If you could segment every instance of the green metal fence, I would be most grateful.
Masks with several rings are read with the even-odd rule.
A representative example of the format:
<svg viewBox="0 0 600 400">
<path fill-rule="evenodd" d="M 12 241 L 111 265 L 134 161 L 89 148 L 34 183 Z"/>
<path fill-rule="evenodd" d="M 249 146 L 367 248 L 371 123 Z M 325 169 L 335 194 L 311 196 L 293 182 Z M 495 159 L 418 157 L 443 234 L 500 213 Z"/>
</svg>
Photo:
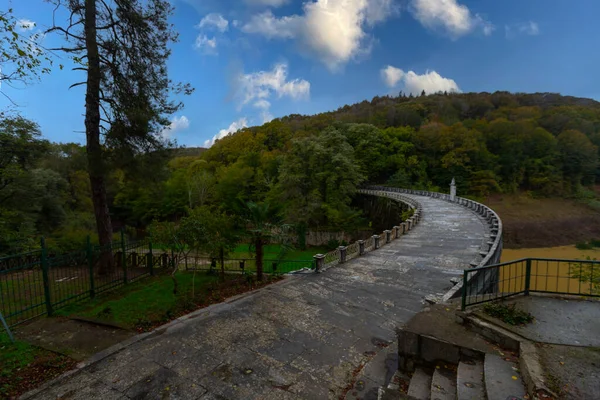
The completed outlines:
<svg viewBox="0 0 600 400">
<path fill-rule="evenodd" d="M 521 294 L 527 295 L 532 292 L 561 294 L 591 297 L 600 297 L 600 261 L 587 260 L 552 259 L 540 258 L 527 258 L 504 263 L 464 270 L 462 293 L 462 309 L 474 305 L 506 298 Z"/>
<path fill-rule="evenodd" d="M 53 254 L 49 252 L 42 238 L 41 250 L 0 258 L 0 310 L 11 327 L 42 315 L 51 315 L 55 310 L 73 302 L 89 298 L 152 274 L 157 265 L 153 259 L 151 245 L 148 241 L 124 242 L 115 242 L 107 246 L 93 245 L 88 241 L 84 249 L 62 254 Z"/>
<path fill-rule="evenodd" d="M 126 242 L 122 234 L 121 241 L 105 246 L 92 245 L 88 239 L 85 249 L 62 254 L 51 254 L 48 250 L 42 238 L 40 250 L 0 258 L 0 310 L 11 327 L 43 315 L 52 315 L 54 311 L 70 303 L 93 298 L 97 295 L 114 289 L 164 270 L 171 271 L 177 263 L 179 270 L 221 270 L 220 260 L 203 256 L 190 255 L 181 256 L 162 250 L 153 250 L 151 242 L 147 240 Z M 314 269 L 314 260 L 276 260 L 264 259 L 263 270 L 265 274 L 282 274 L 305 269 Z M 223 264 L 226 271 L 248 274 L 256 274 L 256 263 L 254 259 L 225 259 Z"/>
</svg>

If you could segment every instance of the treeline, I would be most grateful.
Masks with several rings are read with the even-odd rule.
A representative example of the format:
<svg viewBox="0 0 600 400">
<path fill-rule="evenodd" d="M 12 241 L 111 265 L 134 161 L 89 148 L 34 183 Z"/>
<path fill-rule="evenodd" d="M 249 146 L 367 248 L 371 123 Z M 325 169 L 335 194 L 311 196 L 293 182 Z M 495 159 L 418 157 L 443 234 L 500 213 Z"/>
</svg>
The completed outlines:
<svg viewBox="0 0 600 400">
<path fill-rule="evenodd" d="M 107 192 L 112 217 L 116 227 L 125 225 L 142 229 L 153 220 L 176 220 L 186 215 L 189 209 L 205 206 L 231 214 L 248 201 L 268 203 L 275 212 L 298 229 L 352 229 L 368 223 L 352 202 L 356 188 L 362 184 L 379 183 L 414 188 L 445 191 L 454 176 L 461 194 L 484 199 L 489 194 L 528 191 L 537 196 L 593 196 L 588 188 L 599 181 L 600 102 L 546 93 L 525 94 L 497 93 L 438 94 L 418 97 L 386 96 L 312 116 L 291 115 L 256 127 L 246 128 L 218 141 L 209 149 L 167 149 L 146 154 L 109 154 L 105 163 L 108 171 Z M 53 144 L 43 140 L 36 124 L 21 118 L 5 118 L 0 126 L 0 246 L 27 240 L 38 234 L 50 235 L 63 246 L 78 241 L 84 233 L 95 231 L 84 147 L 74 144 Z"/>
</svg>

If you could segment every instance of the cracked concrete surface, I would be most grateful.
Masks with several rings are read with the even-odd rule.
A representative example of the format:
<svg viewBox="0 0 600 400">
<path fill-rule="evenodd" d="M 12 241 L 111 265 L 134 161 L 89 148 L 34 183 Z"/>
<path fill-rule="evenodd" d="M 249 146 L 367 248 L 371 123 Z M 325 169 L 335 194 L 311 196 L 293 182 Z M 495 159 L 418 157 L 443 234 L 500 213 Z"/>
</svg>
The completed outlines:
<svg viewBox="0 0 600 400">
<path fill-rule="evenodd" d="M 318 274 L 294 276 L 235 301 L 197 312 L 194 317 L 162 329 L 79 371 L 61 379 L 29 398 L 37 399 L 299 399 L 376 398 L 376 388 L 383 384 L 395 361 L 394 329 L 422 309 L 425 295 L 442 293 L 451 287 L 450 278 L 459 275 L 478 254 L 479 249 L 487 234 L 485 223 L 473 212 L 459 205 L 427 197 L 411 196 L 422 203 L 424 219 L 412 231 L 380 249 Z"/>
</svg>

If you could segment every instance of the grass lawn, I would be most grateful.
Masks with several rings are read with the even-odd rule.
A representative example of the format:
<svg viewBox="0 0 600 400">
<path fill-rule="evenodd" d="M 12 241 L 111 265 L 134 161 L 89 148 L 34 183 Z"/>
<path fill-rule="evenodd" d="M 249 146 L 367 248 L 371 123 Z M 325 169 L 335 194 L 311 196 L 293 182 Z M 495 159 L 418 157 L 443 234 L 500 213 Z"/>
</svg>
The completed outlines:
<svg viewBox="0 0 600 400">
<path fill-rule="evenodd" d="M 320 253 L 325 253 L 331 250 L 324 246 L 317 247 L 310 247 L 305 250 L 295 249 L 291 249 L 286 252 L 285 253 L 282 259 L 287 260 L 301 261 L 306 260 L 308 261 L 313 260 L 313 255 Z M 235 250 L 226 258 L 236 258 L 234 259 L 242 258 L 249 259 L 254 258 L 254 254 L 250 252 L 248 243 L 236 246 Z M 264 260 L 277 260 L 282 250 L 280 245 L 268 245 L 264 247 Z"/>
<path fill-rule="evenodd" d="M 128 329 L 134 329 L 138 331 L 146 331 L 194 310 L 222 300 L 232 295 L 256 288 L 258 284 L 252 283 L 247 283 L 245 276 L 240 274 L 227 274 L 225 282 L 220 283 L 218 275 L 211 275 L 204 271 L 194 273 L 182 271 L 177 274 L 178 288 L 178 295 L 173 294 L 174 284 L 170 275 L 162 275 L 146 279 L 119 289 L 106 296 L 102 296 L 90 301 L 70 305 L 58 311 L 57 314 L 69 317 L 80 317 L 113 323 Z"/>
<path fill-rule="evenodd" d="M 37 386 L 47 380 L 54 378 L 64 371 L 72 367 L 76 363 L 69 358 L 19 341 L 11 343 L 7 335 L 3 331 L 0 335 L 0 398 L 13 398 Z"/>
</svg>

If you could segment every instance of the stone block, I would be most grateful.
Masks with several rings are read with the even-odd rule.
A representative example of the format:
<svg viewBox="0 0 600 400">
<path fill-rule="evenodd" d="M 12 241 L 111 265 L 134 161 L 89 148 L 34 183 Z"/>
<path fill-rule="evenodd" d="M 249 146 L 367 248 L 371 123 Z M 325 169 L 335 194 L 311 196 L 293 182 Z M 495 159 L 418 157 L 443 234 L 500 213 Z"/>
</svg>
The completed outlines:
<svg viewBox="0 0 600 400">
<path fill-rule="evenodd" d="M 457 364 L 460 359 L 460 347 L 428 337 L 422 335 L 420 343 L 420 351 L 422 359 L 427 362 L 433 362 L 437 360 Z"/>
<path fill-rule="evenodd" d="M 398 351 L 399 355 L 419 356 L 419 335 L 415 333 L 402 330 L 397 331 L 398 343 Z"/>
</svg>

